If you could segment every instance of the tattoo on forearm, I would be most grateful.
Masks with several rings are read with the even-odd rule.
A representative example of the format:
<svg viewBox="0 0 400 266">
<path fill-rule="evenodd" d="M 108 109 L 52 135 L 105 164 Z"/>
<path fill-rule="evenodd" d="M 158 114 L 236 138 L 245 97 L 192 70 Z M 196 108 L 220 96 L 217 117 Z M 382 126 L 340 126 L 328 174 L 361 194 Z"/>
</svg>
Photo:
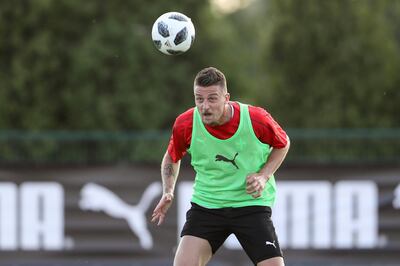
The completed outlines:
<svg viewBox="0 0 400 266">
<path fill-rule="evenodd" d="M 167 163 L 163 166 L 162 173 L 162 177 L 163 183 L 164 193 L 168 192 L 172 192 L 173 190 L 174 185 L 175 181 L 175 174 L 173 166 L 171 163 Z"/>
<path fill-rule="evenodd" d="M 172 164 L 165 164 L 163 168 L 163 172 L 162 173 L 164 177 L 167 177 L 174 176 L 174 170 Z"/>
</svg>

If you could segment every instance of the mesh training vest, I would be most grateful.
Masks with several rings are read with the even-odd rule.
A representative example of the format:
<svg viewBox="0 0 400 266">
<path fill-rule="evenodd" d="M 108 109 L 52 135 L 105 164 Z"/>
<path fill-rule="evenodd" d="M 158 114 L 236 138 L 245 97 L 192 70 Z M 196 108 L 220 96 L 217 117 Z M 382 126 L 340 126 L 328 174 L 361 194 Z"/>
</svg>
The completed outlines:
<svg viewBox="0 0 400 266">
<path fill-rule="evenodd" d="M 275 200 L 276 186 L 274 177 L 272 176 L 267 183 L 261 197 L 255 199 L 250 195 L 246 193 L 246 175 L 258 172 L 264 165 L 270 153 L 270 146 L 259 141 L 253 130 L 247 105 L 239 103 L 240 107 L 240 120 L 238 128 L 234 135 L 228 139 L 224 140 L 219 139 L 211 135 L 204 126 L 197 108 L 194 109 L 193 120 L 192 138 L 190 147 L 188 151 L 191 155 L 191 163 L 196 173 L 192 202 L 207 208 L 241 207 L 246 206 L 272 206 Z"/>
</svg>

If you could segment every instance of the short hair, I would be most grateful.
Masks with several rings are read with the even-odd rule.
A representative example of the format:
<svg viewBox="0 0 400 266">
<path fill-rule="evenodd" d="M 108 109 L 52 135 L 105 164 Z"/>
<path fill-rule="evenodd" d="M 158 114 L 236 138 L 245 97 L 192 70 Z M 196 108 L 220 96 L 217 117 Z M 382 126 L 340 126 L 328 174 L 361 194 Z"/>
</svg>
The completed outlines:
<svg viewBox="0 0 400 266">
<path fill-rule="evenodd" d="M 198 72 L 198 73 L 195 78 L 194 83 L 195 86 L 199 86 L 206 87 L 214 85 L 218 85 L 222 87 L 225 91 L 227 89 L 226 84 L 226 80 L 225 76 L 221 71 L 214 67 L 207 67 Z"/>
</svg>

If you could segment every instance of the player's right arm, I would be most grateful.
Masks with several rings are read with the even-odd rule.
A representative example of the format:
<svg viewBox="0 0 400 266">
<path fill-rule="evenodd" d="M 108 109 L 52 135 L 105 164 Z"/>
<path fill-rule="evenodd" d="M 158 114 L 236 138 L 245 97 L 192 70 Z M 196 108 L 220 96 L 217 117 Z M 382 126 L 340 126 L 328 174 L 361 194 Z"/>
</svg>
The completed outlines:
<svg viewBox="0 0 400 266">
<path fill-rule="evenodd" d="M 174 192 L 175 186 L 179 172 L 181 159 L 185 154 L 188 147 L 189 147 L 191 139 L 192 122 L 193 116 L 193 107 L 179 116 L 176 120 L 173 127 L 172 135 L 169 142 L 168 149 L 163 158 L 161 165 L 161 173 L 163 188 L 163 194 L 158 204 L 153 212 L 152 218 L 152 222 L 157 222 L 158 225 L 162 224 L 165 218 L 167 212 L 172 203 L 174 196 Z"/>
<path fill-rule="evenodd" d="M 159 202 L 153 212 L 152 217 L 152 222 L 157 222 L 157 225 L 161 225 L 165 218 L 167 212 L 172 203 L 174 196 L 174 191 L 177 178 L 179 173 L 180 165 L 181 161 L 173 162 L 173 161 L 167 150 L 164 156 L 162 161 L 161 168 L 161 173 L 163 188 L 163 194 Z"/>
</svg>

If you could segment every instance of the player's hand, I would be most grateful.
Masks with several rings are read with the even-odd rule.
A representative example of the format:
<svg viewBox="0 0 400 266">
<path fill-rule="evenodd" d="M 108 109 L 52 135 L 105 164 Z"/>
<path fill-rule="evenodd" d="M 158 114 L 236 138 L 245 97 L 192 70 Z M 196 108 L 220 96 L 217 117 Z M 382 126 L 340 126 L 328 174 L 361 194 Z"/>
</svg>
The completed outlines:
<svg viewBox="0 0 400 266">
<path fill-rule="evenodd" d="M 157 222 L 157 224 L 158 226 L 162 224 L 165 218 L 167 212 L 172 203 L 174 197 L 172 193 L 164 193 L 159 202 L 155 208 L 152 215 L 152 219 L 151 222 Z"/>
<path fill-rule="evenodd" d="M 267 182 L 269 178 L 267 178 L 263 175 L 258 173 L 252 173 L 254 174 L 249 174 L 246 178 L 246 192 L 252 196 L 253 198 L 257 198 L 261 196 Z"/>
</svg>

